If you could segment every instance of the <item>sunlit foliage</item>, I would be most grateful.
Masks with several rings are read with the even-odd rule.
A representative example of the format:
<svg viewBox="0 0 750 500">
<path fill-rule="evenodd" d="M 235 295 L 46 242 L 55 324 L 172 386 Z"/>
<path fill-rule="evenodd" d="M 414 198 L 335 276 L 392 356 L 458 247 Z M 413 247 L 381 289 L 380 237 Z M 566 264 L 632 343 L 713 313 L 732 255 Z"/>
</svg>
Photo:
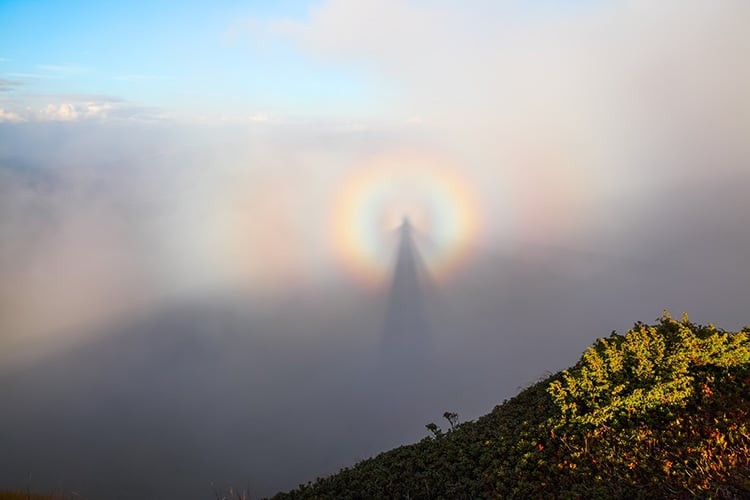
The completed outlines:
<svg viewBox="0 0 750 500">
<path fill-rule="evenodd" d="M 414 445 L 403 446 L 286 493 L 277 498 L 373 498 L 604 497 L 635 498 L 707 496 L 733 498 L 750 496 L 750 328 L 734 333 L 691 323 L 686 316 L 678 322 L 666 314 L 654 325 L 637 324 L 626 334 L 597 340 L 574 367 L 539 382 L 476 421 L 458 424 L 444 433 L 435 426 L 431 436 Z"/>
</svg>

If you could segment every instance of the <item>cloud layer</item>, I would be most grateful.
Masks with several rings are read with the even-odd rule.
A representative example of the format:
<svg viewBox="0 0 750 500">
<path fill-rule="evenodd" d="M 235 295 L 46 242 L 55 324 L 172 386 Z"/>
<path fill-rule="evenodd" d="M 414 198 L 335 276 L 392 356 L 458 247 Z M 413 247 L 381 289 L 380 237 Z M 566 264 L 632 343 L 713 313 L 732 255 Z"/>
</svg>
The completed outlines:
<svg viewBox="0 0 750 500">
<path fill-rule="evenodd" d="M 421 436 L 423 423 L 448 409 L 473 418 L 546 372 L 568 367 L 593 339 L 638 320 L 651 321 L 665 308 L 730 329 L 749 323 L 750 199 L 750 39 L 746 27 L 750 6 L 745 0 L 706 1 L 520 2 L 416 2 L 331 0 L 314 5 L 305 19 L 236 20 L 227 43 L 284 44 L 300 58 L 372 81 L 380 96 L 371 115 L 301 111 L 293 108 L 247 114 L 239 96 L 237 109 L 217 109 L 209 117 L 185 108 L 169 112 L 98 94 L 27 94 L 22 77 L 0 80 L 0 146 L 0 366 L 20 404 L 32 392 L 39 406 L 5 417 L 20 427 L 26 413 L 40 416 L 25 429 L 34 440 L 33 423 L 48 429 L 46 405 L 58 386 L 34 385 L 37 367 L 49 366 L 49 381 L 82 366 L 63 393 L 75 396 L 69 420 L 122 423 L 134 439 L 133 458 L 153 444 L 145 431 L 179 419 L 186 426 L 157 443 L 166 458 L 187 444 L 191 457 L 217 457 L 213 471 L 230 481 L 244 478 L 246 457 L 231 446 L 237 436 L 259 444 L 250 461 L 267 492 L 327 473 L 353 459 Z M 450 280 L 426 279 L 421 317 L 430 345 L 420 398 L 402 398 L 390 414 L 377 407 L 378 397 L 415 374 L 395 370 L 396 379 L 366 378 L 389 369 L 371 362 L 386 327 L 386 311 L 410 311 L 409 302 L 387 305 L 397 243 L 387 232 L 339 239 L 343 192 L 370 170 L 402 172 L 413 168 L 420 157 L 427 177 L 437 176 L 436 163 L 465 185 L 479 224 Z M 362 287 L 341 256 L 340 241 L 378 241 L 382 287 Z M 86 399 L 91 385 L 145 410 L 125 420 Z M 74 427 L 92 443 L 114 434 L 109 427 Z M 297 432 L 300 413 L 317 433 Z M 281 471 L 290 457 L 300 457 L 290 476 Z M 149 367 L 136 382 L 129 377 L 134 367 Z M 13 477 L 25 477 L 24 464 L 14 463 Z M 15 433 L 6 440 L 34 451 Z M 348 444 L 328 455 L 331 439 Z M 211 404 L 222 404 L 228 410 L 215 417 Z M 378 432 L 358 432 L 365 420 Z M 190 398 L 193 380 L 201 395 Z M 116 436 L 105 451 L 119 449 Z M 202 466 L 190 463 L 187 476 Z M 351 223 L 352 234 L 365 226 Z"/>
</svg>

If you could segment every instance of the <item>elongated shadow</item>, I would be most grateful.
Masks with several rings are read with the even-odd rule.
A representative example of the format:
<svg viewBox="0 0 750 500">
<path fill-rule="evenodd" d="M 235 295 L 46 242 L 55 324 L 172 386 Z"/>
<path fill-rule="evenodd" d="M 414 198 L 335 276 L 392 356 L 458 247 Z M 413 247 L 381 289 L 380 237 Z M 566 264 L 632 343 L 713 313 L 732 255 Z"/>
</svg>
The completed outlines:
<svg viewBox="0 0 750 500">
<path fill-rule="evenodd" d="M 430 330 L 426 310 L 425 275 L 426 269 L 414 242 L 414 230 L 408 219 L 405 217 L 399 229 L 399 242 L 391 287 L 389 292 L 382 343 L 382 360 L 393 368 L 397 366 L 414 365 L 427 357 L 430 350 Z"/>
</svg>

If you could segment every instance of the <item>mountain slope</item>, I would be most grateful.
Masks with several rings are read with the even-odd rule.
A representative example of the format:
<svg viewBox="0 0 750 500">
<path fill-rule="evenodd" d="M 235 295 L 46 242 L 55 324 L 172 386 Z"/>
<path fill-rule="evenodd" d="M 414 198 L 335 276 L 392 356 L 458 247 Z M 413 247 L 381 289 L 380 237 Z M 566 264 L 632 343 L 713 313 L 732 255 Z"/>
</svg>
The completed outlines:
<svg viewBox="0 0 750 500">
<path fill-rule="evenodd" d="M 679 322 L 666 315 L 654 326 L 639 323 L 625 335 L 614 334 L 593 344 L 575 366 L 534 385 L 476 421 L 461 424 L 446 433 L 431 425 L 434 435 L 415 444 L 398 448 L 287 493 L 280 493 L 274 498 L 388 498 L 585 497 L 685 497 L 700 495 L 732 498 L 750 496 L 750 328 L 733 333 L 693 324 L 685 317 Z"/>
</svg>

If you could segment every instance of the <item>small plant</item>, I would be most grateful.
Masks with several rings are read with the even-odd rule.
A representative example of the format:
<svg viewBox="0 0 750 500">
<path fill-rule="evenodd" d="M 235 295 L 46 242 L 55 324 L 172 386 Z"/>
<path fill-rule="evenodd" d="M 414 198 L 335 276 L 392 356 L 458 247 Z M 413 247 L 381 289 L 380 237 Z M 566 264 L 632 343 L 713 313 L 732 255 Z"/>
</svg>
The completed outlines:
<svg viewBox="0 0 750 500">
<path fill-rule="evenodd" d="M 459 425 L 458 415 L 457 413 L 449 412 L 444 412 L 443 417 L 449 422 L 450 428 L 451 431 L 456 429 L 455 428 Z"/>
<path fill-rule="evenodd" d="M 440 427 L 436 424 L 432 422 L 425 426 L 433 435 L 436 438 L 440 437 L 443 433 Z"/>
</svg>

